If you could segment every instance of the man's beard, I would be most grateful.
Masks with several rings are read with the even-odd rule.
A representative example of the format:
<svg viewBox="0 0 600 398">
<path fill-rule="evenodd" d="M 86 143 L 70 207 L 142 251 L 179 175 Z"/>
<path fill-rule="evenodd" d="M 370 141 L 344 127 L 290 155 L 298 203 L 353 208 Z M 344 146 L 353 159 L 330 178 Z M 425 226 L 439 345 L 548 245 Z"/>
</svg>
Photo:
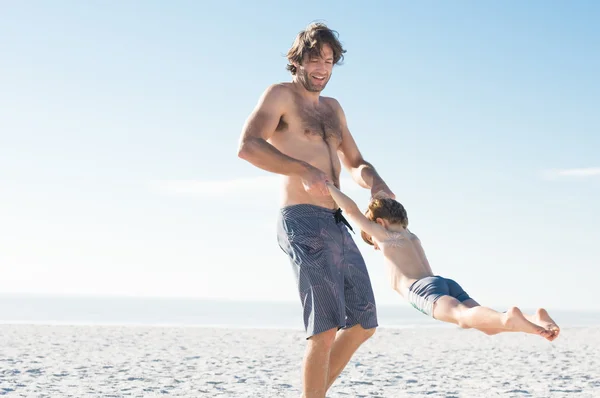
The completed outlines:
<svg viewBox="0 0 600 398">
<path fill-rule="evenodd" d="M 323 85 L 322 87 L 314 86 L 311 82 L 311 80 L 306 71 L 306 70 L 303 69 L 299 71 L 298 75 L 298 79 L 299 81 L 306 90 L 310 92 L 321 92 L 326 86 L 328 82 L 328 78 L 327 80 L 323 80 Z"/>
</svg>

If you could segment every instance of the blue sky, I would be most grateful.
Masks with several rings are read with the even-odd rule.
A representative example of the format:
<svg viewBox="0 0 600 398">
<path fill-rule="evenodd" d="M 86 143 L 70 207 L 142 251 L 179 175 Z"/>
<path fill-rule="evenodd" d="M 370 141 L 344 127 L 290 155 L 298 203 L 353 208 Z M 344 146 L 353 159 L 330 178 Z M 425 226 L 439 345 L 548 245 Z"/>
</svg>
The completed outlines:
<svg viewBox="0 0 600 398">
<path fill-rule="evenodd" d="M 0 292 L 207 297 L 252 300 L 297 300 L 292 270 L 276 243 L 275 220 L 278 204 L 277 178 L 236 158 L 237 143 L 243 122 L 268 84 L 290 80 L 284 56 L 299 29 L 318 19 L 337 30 L 348 51 L 343 65 L 337 67 L 324 94 L 338 98 L 346 112 L 351 130 L 364 156 L 373 163 L 408 209 L 412 230 L 420 236 L 436 273 L 458 280 L 477 301 L 494 306 L 600 309 L 594 293 L 600 278 L 599 211 L 600 193 L 600 59 L 599 5 L 594 2 L 373 2 L 233 2 L 152 1 L 98 2 L 59 1 L 34 4 L 17 3 L 0 5 Z M 380 255 L 358 241 L 371 273 L 378 303 L 403 303 L 388 287 Z M 364 208 L 368 195 L 344 174 L 344 190 Z"/>
</svg>

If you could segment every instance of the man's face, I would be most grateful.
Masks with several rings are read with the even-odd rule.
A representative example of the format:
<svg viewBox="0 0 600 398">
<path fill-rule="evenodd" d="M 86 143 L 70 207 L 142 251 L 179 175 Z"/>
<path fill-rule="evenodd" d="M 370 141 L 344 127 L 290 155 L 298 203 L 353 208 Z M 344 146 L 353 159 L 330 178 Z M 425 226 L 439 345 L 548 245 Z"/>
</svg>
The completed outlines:
<svg viewBox="0 0 600 398">
<path fill-rule="evenodd" d="M 333 51 L 329 45 L 325 44 L 322 48 L 321 57 L 314 57 L 309 55 L 305 55 L 302 65 L 297 65 L 297 72 L 298 80 L 304 87 L 307 91 L 314 92 L 321 92 L 325 87 L 330 79 L 333 67 Z"/>
</svg>

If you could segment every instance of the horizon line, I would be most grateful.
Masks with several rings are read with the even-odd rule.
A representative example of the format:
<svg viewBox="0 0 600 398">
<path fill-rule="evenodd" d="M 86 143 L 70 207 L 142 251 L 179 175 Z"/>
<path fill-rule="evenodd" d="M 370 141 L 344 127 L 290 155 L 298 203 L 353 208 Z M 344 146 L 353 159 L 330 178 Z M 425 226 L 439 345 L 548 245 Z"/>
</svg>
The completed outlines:
<svg viewBox="0 0 600 398">
<path fill-rule="evenodd" d="M 4 292 L 0 291 L 0 298 L 13 298 L 17 297 L 22 298 L 69 298 L 76 299 L 80 298 L 97 299 L 124 299 L 141 300 L 190 301 L 221 302 L 242 304 L 245 303 L 284 304 L 301 306 L 297 300 L 289 300 L 281 299 L 275 300 L 250 298 L 246 299 L 217 297 L 179 296 L 174 296 L 111 294 L 100 294 L 43 292 Z M 600 312 L 600 307 L 583 309 L 579 308 L 555 307 L 544 307 L 550 311 L 558 311 L 582 313 L 593 313 Z M 399 299 L 397 302 L 385 301 L 377 305 L 377 307 L 397 307 L 401 308 L 412 309 L 410 305 L 404 300 Z M 507 308 L 514 305 L 485 305 L 490 308 Z M 535 307 L 521 306 L 519 308 L 523 310 L 532 310 L 536 309 Z"/>
</svg>

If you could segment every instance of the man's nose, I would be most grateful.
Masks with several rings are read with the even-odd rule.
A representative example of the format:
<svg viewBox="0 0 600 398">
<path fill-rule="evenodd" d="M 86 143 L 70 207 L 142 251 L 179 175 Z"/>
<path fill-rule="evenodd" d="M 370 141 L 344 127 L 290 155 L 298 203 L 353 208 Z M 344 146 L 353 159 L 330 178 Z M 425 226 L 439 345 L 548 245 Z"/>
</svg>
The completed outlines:
<svg viewBox="0 0 600 398">
<path fill-rule="evenodd" d="M 317 70 L 320 72 L 326 72 L 327 70 L 327 63 L 323 60 L 319 60 L 321 61 L 317 62 Z"/>
</svg>

